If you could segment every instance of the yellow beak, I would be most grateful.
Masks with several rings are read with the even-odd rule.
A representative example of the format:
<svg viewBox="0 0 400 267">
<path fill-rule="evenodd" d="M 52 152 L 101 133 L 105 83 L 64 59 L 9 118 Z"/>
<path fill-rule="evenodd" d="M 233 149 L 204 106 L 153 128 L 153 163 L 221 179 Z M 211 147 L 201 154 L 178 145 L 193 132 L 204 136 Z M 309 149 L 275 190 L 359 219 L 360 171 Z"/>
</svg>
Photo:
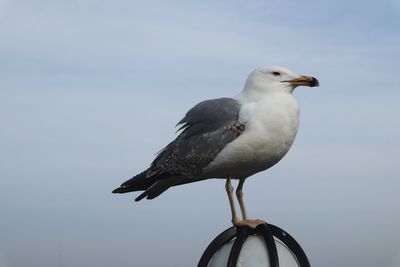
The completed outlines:
<svg viewBox="0 0 400 267">
<path fill-rule="evenodd" d="M 304 86 L 315 87 L 319 86 L 319 82 L 316 78 L 309 76 L 300 76 L 300 77 L 295 79 L 283 81 L 281 82 L 287 82 L 295 86 Z"/>
</svg>

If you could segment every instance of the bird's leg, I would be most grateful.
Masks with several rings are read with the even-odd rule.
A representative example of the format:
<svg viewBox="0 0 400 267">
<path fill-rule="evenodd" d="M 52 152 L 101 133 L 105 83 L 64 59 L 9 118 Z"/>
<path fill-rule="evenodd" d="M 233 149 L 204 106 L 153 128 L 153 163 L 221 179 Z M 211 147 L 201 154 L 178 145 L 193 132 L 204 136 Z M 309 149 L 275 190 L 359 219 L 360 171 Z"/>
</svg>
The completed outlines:
<svg viewBox="0 0 400 267">
<path fill-rule="evenodd" d="M 236 194 L 238 201 L 242 216 L 243 221 L 244 220 L 247 220 L 247 214 L 243 199 L 243 192 L 242 190 L 245 179 L 240 179 L 239 182 L 238 186 L 236 190 Z"/>
<path fill-rule="evenodd" d="M 266 223 L 265 222 L 265 221 L 258 219 L 252 220 L 248 219 L 246 209 L 244 203 L 243 196 L 243 192 L 242 190 L 245 179 L 240 179 L 239 182 L 236 192 L 236 194 L 239 204 L 242 215 L 243 220 L 239 222 L 235 225 L 243 226 L 245 225 L 250 227 L 252 228 L 256 228 L 258 225 Z"/>
<path fill-rule="evenodd" d="M 237 217 L 234 200 L 233 195 L 233 191 L 234 189 L 232 185 L 231 184 L 231 179 L 229 176 L 226 181 L 225 188 L 228 195 L 229 202 L 232 216 L 232 222 L 235 226 L 240 220 Z"/>
</svg>

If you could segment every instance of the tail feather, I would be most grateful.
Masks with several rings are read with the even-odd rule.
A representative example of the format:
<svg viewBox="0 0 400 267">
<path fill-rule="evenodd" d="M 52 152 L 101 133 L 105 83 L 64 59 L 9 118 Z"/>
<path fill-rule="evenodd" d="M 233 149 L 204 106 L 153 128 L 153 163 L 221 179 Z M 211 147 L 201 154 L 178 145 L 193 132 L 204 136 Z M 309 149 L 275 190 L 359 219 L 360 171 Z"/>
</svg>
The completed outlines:
<svg viewBox="0 0 400 267">
<path fill-rule="evenodd" d="M 156 175 L 148 177 L 147 176 L 148 171 L 147 170 L 135 176 L 121 184 L 121 186 L 113 190 L 112 193 L 124 193 L 136 191 L 140 191 L 145 190 L 152 186 L 156 181 L 162 177 L 162 175 Z"/>
<path fill-rule="evenodd" d="M 193 182 L 197 181 L 202 179 L 188 179 L 183 176 L 179 175 L 175 176 L 168 173 L 161 173 L 149 176 L 148 175 L 148 169 L 121 184 L 121 186 L 113 190 L 112 193 L 124 193 L 136 191 L 144 191 L 134 201 L 139 201 L 145 198 L 150 199 L 154 199 L 172 186 Z"/>
<path fill-rule="evenodd" d="M 166 180 L 160 180 L 156 182 L 153 185 L 148 188 L 141 194 L 135 199 L 136 202 L 142 200 L 143 198 L 152 199 L 156 198 L 158 196 L 167 190 L 171 185 L 170 181 Z"/>
</svg>

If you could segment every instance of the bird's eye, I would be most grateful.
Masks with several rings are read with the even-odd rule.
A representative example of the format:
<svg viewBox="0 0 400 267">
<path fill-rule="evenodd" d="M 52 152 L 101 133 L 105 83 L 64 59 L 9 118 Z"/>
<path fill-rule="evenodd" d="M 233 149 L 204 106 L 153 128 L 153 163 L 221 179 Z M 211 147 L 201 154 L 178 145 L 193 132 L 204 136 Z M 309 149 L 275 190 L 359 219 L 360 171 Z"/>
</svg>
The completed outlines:
<svg viewBox="0 0 400 267">
<path fill-rule="evenodd" d="M 275 76 L 280 76 L 280 72 L 275 71 L 271 73 L 274 75 Z"/>
</svg>

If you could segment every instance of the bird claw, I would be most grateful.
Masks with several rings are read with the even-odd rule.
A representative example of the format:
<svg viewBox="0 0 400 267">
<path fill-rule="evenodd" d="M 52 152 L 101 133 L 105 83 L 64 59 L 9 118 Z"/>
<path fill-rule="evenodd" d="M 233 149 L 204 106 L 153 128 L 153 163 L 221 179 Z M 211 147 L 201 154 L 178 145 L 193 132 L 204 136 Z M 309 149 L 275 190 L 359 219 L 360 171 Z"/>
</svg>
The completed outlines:
<svg viewBox="0 0 400 267">
<path fill-rule="evenodd" d="M 246 226 L 251 227 L 249 228 L 255 229 L 258 225 L 263 224 L 265 224 L 265 221 L 259 219 L 249 220 L 251 219 L 241 220 L 237 219 L 233 219 L 232 221 L 233 225 L 241 227 Z"/>
</svg>

